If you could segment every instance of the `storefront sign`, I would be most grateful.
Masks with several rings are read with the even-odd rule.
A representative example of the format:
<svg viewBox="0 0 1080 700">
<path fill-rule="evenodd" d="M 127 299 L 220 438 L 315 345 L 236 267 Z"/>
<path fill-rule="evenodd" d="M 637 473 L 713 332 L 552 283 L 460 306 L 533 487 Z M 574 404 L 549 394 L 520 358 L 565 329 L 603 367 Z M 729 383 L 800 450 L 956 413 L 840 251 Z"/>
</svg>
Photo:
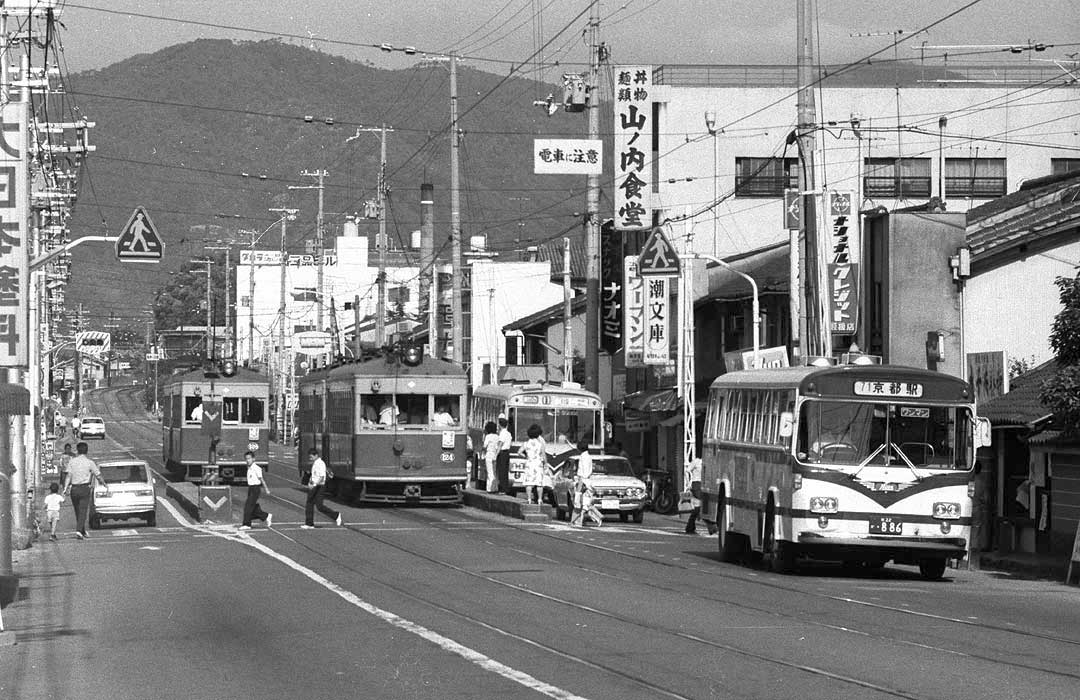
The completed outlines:
<svg viewBox="0 0 1080 700">
<path fill-rule="evenodd" d="M 652 224 L 651 188 L 650 182 L 651 168 L 649 158 L 652 148 L 652 101 L 650 95 L 652 70 L 651 66 L 630 66 L 621 68 L 617 71 L 614 106 L 614 167 L 615 175 L 614 192 L 615 228 L 624 230 L 649 228 Z"/>
<path fill-rule="evenodd" d="M 280 266 L 282 257 L 280 251 L 265 250 L 247 251 L 240 251 L 240 265 L 273 266 Z M 294 267 L 308 267 L 317 265 L 317 259 L 312 255 L 288 255 L 286 265 Z M 323 253 L 323 266 L 335 266 L 338 262 L 337 253 Z"/>
<path fill-rule="evenodd" d="M 670 311 L 669 286 L 669 277 L 649 278 L 644 282 L 645 296 L 645 335 L 644 364 L 649 365 L 666 365 L 670 363 L 669 315 Z"/>
<path fill-rule="evenodd" d="M 852 335 L 856 333 L 858 324 L 858 267 L 851 240 L 858 232 L 858 216 L 853 217 L 852 192 L 828 191 L 829 201 L 828 215 L 829 223 L 828 258 L 827 266 L 829 295 L 829 318 L 830 332 L 834 335 Z"/>
<path fill-rule="evenodd" d="M 638 368 L 644 366 L 644 320 L 645 292 L 644 281 L 638 274 L 638 255 L 629 255 L 624 257 L 624 304 L 625 308 L 624 319 L 624 350 L 625 368 Z"/>
<path fill-rule="evenodd" d="M 26 146 L 27 124 L 27 107 L 24 103 L 13 102 L 3 105 L 0 114 L 0 367 L 28 366 L 28 300 L 29 296 L 28 167 L 23 157 Z"/>
<path fill-rule="evenodd" d="M 1009 382 L 1005 351 L 987 351 L 989 352 L 967 353 L 968 377 L 973 387 L 976 405 L 982 404 L 1009 391 Z"/>
<path fill-rule="evenodd" d="M 613 221 L 607 221 L 601 227 L 600 271 L 601 275 L 601 325 L 600 340 L 601 348 L 612 356 L 622 347 L 623 305 L 623 271 L 622 240 L 620 235 L 615 232 Z"/>
</svg>

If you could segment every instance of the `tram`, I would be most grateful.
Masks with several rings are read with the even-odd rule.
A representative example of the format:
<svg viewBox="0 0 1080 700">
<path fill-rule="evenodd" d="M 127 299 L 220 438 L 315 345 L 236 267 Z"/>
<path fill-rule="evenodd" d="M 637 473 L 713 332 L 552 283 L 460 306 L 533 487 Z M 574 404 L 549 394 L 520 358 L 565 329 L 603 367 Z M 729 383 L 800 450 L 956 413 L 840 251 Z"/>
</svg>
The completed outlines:
<svg viewBox="0 0 1080 700">
<path fill-rule="evenodd" d="M 468 384 L 466 373 L 456 364 L 420 355 L 417 347 L 316 370 L 298 380 L 298 470 L 302 481 L 310 468 L 309 449 L 318 448 L 333 475 L 331 487 L 343 497 L 369 503 L 408 504 L 461 504 L 467 475 L 466 399 Z"/>
<path fill-rule="evenodd" d="M 198 369 L 181 372 L 170 377 L 163 387 L 162 426 L 162 456 L 166 469 L 174 478 L 201 482 L 212 472 L 224 483 L 244 483 L 246 479 L 245 451 L 254 451 L 257 463 L 266 468 L 268 464 L 269 423 L 268 413 L 270 381 L 266 376 L 254 371 L 230 367 L 225 371 Z"/>
</svg>

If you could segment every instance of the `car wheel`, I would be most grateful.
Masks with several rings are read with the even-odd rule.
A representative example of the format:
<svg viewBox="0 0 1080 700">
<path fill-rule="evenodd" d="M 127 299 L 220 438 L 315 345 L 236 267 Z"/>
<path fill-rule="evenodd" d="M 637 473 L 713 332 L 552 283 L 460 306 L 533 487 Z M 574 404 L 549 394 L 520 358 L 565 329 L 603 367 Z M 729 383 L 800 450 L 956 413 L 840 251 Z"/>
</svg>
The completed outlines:
<svg viewBox="0 0 1080 700">
<path fill-rule="evenodd" d="M 619 515 L 620 521 L 624 523 L 628 522 L 630 513 L 626 512 L 620 512 Z"/>
<path fill-rule="evenodd" d="M 639 524 L 643 522 L 644 514 L 644 508 L 637 510 L 633 512 L 633 522 Z"/>
<path fill-rule="evenodd" d="M 95 513 L 91 513 L 89 517 L 89 525 L 90 529 L 97 530 L 101 528 L 101 517 Z"/>
<path fill-rule="evenodd" d="M 156 511 L 151 511 L 146 518 L 146 523 L 148 527 L 156 527 Z"/>
</svg>

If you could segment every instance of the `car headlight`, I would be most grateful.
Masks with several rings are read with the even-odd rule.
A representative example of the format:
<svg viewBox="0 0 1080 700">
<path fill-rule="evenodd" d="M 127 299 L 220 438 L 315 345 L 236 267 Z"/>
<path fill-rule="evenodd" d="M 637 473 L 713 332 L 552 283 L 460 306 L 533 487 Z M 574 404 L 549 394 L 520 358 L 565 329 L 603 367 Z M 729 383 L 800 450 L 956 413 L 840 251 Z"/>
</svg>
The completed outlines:
<svg viewBox="0 0 1080 700">
<path fill-rule="evenodd" d="M 810 497 L 809 508 L 812 513 L 838 513 L 838 498 L 829 496 L 823 497 L 820 496 Z"/>
<path fill-rule="evenodd" d="M 945 502 L 935 502 L 933 505 L 933 513 L 932 517 L 936 519 L 945 519 L 950 520 L 961 518 L 961 507 L 959 503 Z"/>
</svg>

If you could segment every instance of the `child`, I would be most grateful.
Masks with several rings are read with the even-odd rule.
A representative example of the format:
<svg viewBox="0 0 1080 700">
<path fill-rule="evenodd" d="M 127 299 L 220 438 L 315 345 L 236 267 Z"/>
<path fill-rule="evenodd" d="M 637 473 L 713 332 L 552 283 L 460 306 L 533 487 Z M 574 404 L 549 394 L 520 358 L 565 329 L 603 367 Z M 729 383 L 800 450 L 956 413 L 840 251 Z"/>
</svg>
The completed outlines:
<svg viewBox="0 0 1080 700">
<path fill-rule="evenodd" d="M 50 527 L 50 540 L 57 541 L 56 530 L 60 515 L 60 508 L 65 499 L 59 492 L 59 485 L 55 482 L 50 484 L 49 488 L 50 492 L 44 499 L 47 521 Z"/>
<path fill-rule="evenodd" d="M 574 516 L 571 521 L 571 526 L 584 526 L 584 517 L 587 515 L 598 527 L 602 526 L 603 519 L 601 514 L 595 505 L 593 491 L 583 479 L 576 485 L 575 508 Z"/>
</svg>

